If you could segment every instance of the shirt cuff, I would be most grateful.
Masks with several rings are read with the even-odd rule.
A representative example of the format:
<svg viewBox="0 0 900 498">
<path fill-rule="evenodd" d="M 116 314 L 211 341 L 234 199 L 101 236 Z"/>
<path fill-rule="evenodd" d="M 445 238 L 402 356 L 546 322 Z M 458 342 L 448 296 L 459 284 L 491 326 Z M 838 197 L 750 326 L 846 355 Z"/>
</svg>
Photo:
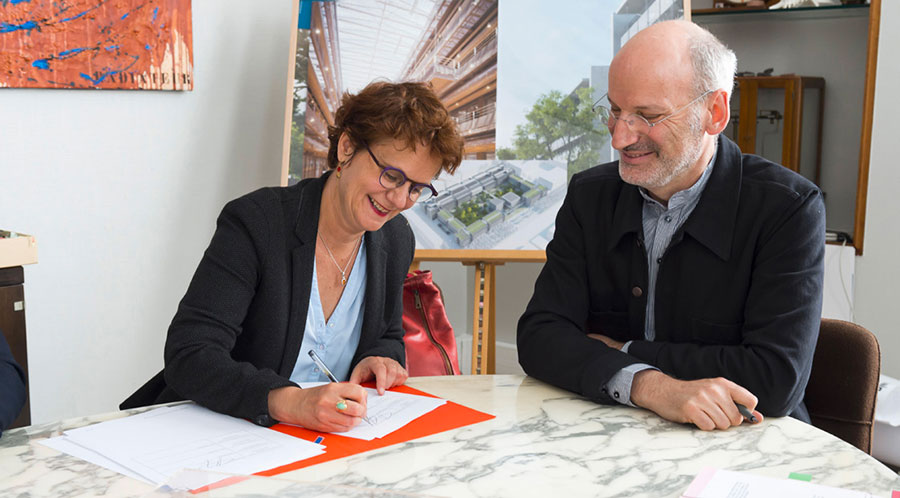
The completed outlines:
<svg viewBox="0 0 900 498">
<path fill-rule="evenodd" d="M 638 372 L 649 369 L 659 370 L 651 365 L 640 363 L 636 363 L 627 366 L 618 371 L 607 383 L 603 389 L 612 399 L 622 404 L 634 407 L 636 406 L 630 401 L 630 394 L 634 375 Z"/>
<path fill-rule="evenodd" d="M 628 340 L 630 341 L 625 342 L 621 348 L 621 351 L 625 353 L 628 353 L 628 350 L 633 341 L 632 340 Z"/>
</svg>

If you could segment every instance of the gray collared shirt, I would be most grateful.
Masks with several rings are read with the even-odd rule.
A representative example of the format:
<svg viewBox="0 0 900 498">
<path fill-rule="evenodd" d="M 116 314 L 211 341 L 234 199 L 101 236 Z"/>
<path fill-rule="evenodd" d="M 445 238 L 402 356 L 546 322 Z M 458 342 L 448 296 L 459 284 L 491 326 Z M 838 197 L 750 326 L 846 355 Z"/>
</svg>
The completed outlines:
<svg viewBox="0 0 900 498">
<path fill-rule="evenodd" d="M 669 199 L 668 206 L 664 206 L 650 196 L 644 188 L 638 189 L 644 199 L 642 214 L 643 236 L 648 260 L 648 278 L 644 338 L 652 342 L 655 338 L 655 295 L 656 281 L 660 265 L 675 233 L 684 223 L 697 205 L 710 176 L 717 154 L 717 146 L 714 153 L 701 177 L 688 189 L 677 192 Z M 638 372 L 656 367 L 643 363 L 636 363 L 623 368 L 609 380 L 604 389 L 617 401 L 630 406 L 634 406 L 630 399 L 630 394 L 634 375 Z M 631 340 L 622 346 L 622 351 L 627 353 Z"/>
</svg>

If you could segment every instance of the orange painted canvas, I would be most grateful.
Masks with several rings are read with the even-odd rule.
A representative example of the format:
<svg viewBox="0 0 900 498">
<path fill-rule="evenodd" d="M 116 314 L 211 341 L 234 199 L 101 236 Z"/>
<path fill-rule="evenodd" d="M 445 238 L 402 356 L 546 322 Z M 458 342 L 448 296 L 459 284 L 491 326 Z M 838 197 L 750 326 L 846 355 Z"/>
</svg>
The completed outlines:
<svg viewBox="0 0 900 498">
<path fill-rule="evenodd" d="M 171 90 L 191 90 L 193 86 L 191 12 L 191 0 L 0 0 L 0 87 L 29 88 L 73 88 Z"/>
</svg>

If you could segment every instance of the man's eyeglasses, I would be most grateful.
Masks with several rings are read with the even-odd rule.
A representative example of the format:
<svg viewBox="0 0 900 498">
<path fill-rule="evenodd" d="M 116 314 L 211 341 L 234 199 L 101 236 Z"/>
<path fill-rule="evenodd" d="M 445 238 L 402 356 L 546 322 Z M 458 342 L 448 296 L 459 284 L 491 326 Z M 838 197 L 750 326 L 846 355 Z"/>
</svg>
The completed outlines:
<svg viewBox="0 0 900 498">
<path fill-rule="evenodd" d="M 423 201 L 438 196 L 437 192 L 434 187 L 430 184 L 417 183 L 409 180 L 402 170 L 389 166 L 382 165 L 373 153 L 367 144 L 365 144 L 366 150 L 374 162 L 382 171 L 379 177 L 379 182 L 384 188 L 393 189 L 401 187 L 408 182 L 411 184 L 408 193 L 409 198 L 412 202 Z"/>
<path fill-rule="evenodd" d="M 611 129 L 620 121 L 626 124 L 634 133 L 649 134 L 652 128 L 657 125 L 682 112 L 711 93 L 716 90 L 708 90 L 683 106 L 668 114 L 658 118 L 652 117 L 653 121 L 639 114 L 632 114 L 623 116 L 620 111 L 612 111 L 608 105 L 603 104 L 608 102 L 608 94 L 606 94 L 593 104 L 592 109 L 599 118 L 602 123 Z"/>
</svg>

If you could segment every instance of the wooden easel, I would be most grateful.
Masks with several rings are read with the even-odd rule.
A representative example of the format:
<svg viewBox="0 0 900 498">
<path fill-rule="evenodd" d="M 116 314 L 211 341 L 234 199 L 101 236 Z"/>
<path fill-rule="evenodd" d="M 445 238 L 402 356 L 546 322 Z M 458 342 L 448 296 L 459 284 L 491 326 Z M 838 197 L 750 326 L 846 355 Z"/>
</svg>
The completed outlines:
<svg viewBox="0 0 900 498">
<path fill-rule="evenodd" d="M 459 262 L 466 266 L 475 266 L 472 359 L 471 373 L 477 375 L 495 373 L 496 345 L 495 311 L 496 267 L 509 262 L 546 262 L 546 252 L 542 250 L 416 250 L 411 270 L 418 269 L 421 261 Z"/>
</svg>

